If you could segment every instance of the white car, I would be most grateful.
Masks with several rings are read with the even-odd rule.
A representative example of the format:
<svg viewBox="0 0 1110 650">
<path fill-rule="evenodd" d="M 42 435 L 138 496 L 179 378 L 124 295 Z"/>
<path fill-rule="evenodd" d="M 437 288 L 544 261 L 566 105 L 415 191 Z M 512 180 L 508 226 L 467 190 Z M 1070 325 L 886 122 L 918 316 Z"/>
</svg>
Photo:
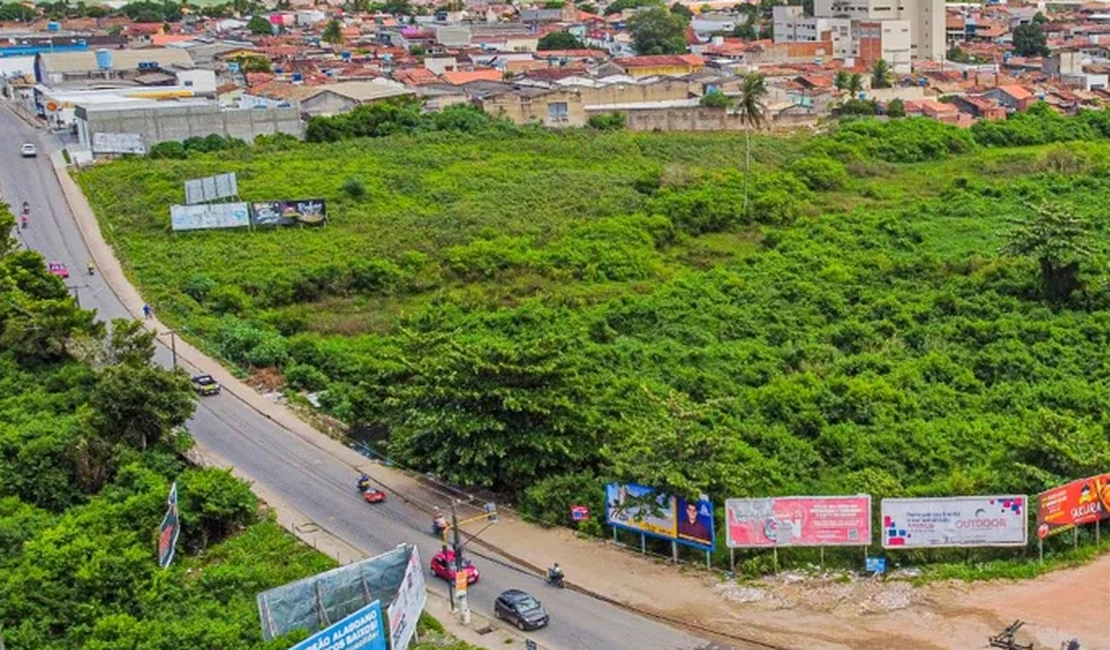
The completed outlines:
<svg viewBox="0 0 1110 650">
<path fill-rule="evenodd" d="M 22 145 L 21 152 L 22 157 L 37 157 L 37 149 L 34 144 L 27 143 Z"/>
</svg>

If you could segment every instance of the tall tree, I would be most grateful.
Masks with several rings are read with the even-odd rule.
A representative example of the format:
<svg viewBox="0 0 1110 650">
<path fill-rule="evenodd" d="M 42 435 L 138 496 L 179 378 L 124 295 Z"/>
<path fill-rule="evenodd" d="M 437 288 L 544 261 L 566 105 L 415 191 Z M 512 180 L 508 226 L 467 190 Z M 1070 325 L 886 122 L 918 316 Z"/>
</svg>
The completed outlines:
<svg viewBox="0 0 1110 650">
<path fill-rule="evenodd" d="M 333 18 L 327 25 L 322 33 L 321 38 L 324 42 L 337 46 L 341 45 L 344 41 L 344 37 L 342 33 L 342 28 L 337 18 Z"/>
<path fill-rule="evenodd" d="M 861 73 L 854 73 L 849 76 L 846 82 L 845 89 L 848 94 L 850 99 L 857 99 L 863 88 L 863 83 Z"/>
<path fill-rule="evenodd" d="M 1047 44 L 1047 39 L 1040 23 L 1033 22 L 1021 25 L 1014 29 L 1013 36 L 1014 53 L 1019 56 L 1029 57 L 1046 56 L 1050 53 Z"/>
<path fill-rule="evenodd" d="M 892 80 L 893 73 L 889 65 L 884 59 L 880 58 L 873 63 L 871 70 L 871 88 L 890 88 L 892 84 Z"/>
<path fill-rule="evenodd" d="M 1068 206 L 1043 203 L 1034 209 L 1033 214 L 1028 218 L 1010 220 L 1016 226 L 1010 233 L 1000 252 L 1005 255 L 1031 258 L 1039 264 L 1041 272 L 1041 287 L 1047 300 L 1057 303 L 1063 302 L 1076 290 L 1082 287 L 1079 275 L 1081 263 L 1090 260 L 1095 253 L 1090 221 L 1074 214 Z"/>
<path fill-rule="evenodd" d="M 586 47 L 578 38 L 568 32 L 556 31 L 547 34 L 540 39 L 538 46 L 538 50 L 544 51 L 555 50 L 563 50 L 582 49 Z"/>
<path fill-rule="evenodd" d="M 247 28 L 253 35 L 271 35 L 273 32 L 273 27 L 269 20 L 260 15 L 255 15 L 248 21 Z"/>
<path fill-rule="evenodd" d="M 743 193 L 743 213 L 747 214 L 749 198 L 750 154 L 750 139 L 751 131 L 762 126 L 765 118 L 765 101 L 768 93 L 764 75 L 757 73 L 750 73 L 741 80 L 739 88 L 740 92 L 735 104 L 735 109 L 745 127 L 745 163 Z"/>
<path fill-rule="evenodd" d="M 684 20 L 662 7 L 653 7 L 638 12 L 629 19 L 628 28 L 633 38 L 634 46 L 638 54 L 643 55 L 678 54 L 686 52 L 685 29 L 686 24 Z"/>
<path fill-rule="evenodd" d="M 850 75 L 846 70 L 838 70 L 834 77 L 834 86 L 838 91 L 842 93 L 846 91 L 849 83 Z"/>
</svg>

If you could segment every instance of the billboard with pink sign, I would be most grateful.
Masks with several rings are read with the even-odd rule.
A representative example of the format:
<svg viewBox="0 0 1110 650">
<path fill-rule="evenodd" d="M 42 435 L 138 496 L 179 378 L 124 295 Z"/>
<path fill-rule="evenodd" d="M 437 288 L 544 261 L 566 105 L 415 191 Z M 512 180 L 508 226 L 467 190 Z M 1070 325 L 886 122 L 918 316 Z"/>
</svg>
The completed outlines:
<svg viewBox="0 0 1110 650">
<path fill-rule="evenodd" d="M 731 548 L 752 548 L 786 546 L 865 546 L 871 543 L 871 499 L 868 495 L 848 496 L 786 497 L 747 499 L 727 499 L 726 504 L 726 543 Z"/>
</svg>

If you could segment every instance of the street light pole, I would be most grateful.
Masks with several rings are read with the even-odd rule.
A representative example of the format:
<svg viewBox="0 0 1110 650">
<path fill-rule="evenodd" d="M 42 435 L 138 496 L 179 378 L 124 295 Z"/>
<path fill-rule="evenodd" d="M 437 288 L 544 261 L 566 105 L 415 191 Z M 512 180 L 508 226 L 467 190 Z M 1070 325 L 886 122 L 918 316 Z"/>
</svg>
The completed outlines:
<svg viewBox="0 0 1110 650">
<path fill-rule="evenodd" d="M 470 577 L 464 573 L 463 550 L 463 546 L 460 539 L 459 528 L 454 499 L 451 504 L 453 542 L 455 558 L 456 582 L 459 580 L 458 576 L 462 575 L 465 582 Z M 460 620 L 464 625 L 470 624 L 470 612 L 468 604 L 467 590 L 465 588 L 455 589 L 458 601 L 458 609 Z"/>
</svg>

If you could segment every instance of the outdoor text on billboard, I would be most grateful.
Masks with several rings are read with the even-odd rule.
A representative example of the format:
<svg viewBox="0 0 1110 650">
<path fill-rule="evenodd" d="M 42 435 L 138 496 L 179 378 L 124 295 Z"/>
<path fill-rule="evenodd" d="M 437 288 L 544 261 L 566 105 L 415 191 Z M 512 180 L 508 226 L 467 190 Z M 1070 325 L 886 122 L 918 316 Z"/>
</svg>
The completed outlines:
<svg viewBox="0 0 1110 650">
<path fill-rule="evenodd" d="M 167 512 L 160 526 L 158 557 L 160 567 L 167 568 L 172 562 L 176 544 L 180 530 L 176 482 L 171 485 L 170 493 L 167 502 L 168 507 Z"/>
<path fill-rule="evenodd" d="M 1038 497 L 1037 519 L 1038 535 L 1044 537 L 1068 530 L 1075 526 L 1093 522 L 1110 516 L 1110 473 L 1073 481 L 1042 493 Z"/>
<path fill-rule="evenodd" d="M 406 650 L 415 634 L 417 622 L 425 606 L 427 597 L 424 576 L 417 548 L 414 544 L 407 566 L 405 574 L 399 587 L 397 595 L 387 609 L 390 632 L 390 650 Z"/>
<path fill-rule="evenodd" d="M 225 228 L 250 227 L 249 209 L 247 203 L 227 203 L 225 204 L 178 205 L 171 206 L 171 224 L 174 231 Z"/>
<path fill-rule="evenodd" d="M 353 650 L 386 650 L 385 636 L 382 630 L 382 615 L 380 601 L 374 601 L 332 625 L 316 633 L 292 647 L 288 650 L 317 650 L 332 649 Z"/>
<path fill-rule="evenodd" d="M 302 200 L 252 202 L 251 207 L 253 226 L 323 225 L 326 220 L 326 201 L 322 199 L 306 199 Z"/>
<path fill-rule="evenodd" d="M 706 499 L 688 500 L 663 494 L 651 488 L 634 484 L 609 484 L 606 489 L 606 522 L 611 525 L 641 533 L 676 541 L 682 544 L 712 551 L 715 544 L 712 503 Z"/>
<path fill-rule="evenodd" d="M 1001 495 L 940 498 L 883 499 L 881 504 L 882 526 L 882 544 L 884 548 L 962 547 L 995 546 L 1024 546 L 1027 542 L 1028 515 L 1027 500 L 1024 495 Z"/>
<path fill-rule="evenodd" d="M 871 501 L 869 495 L 851 496 L 788 497 L 752 499 L 727 499 L 726 504 L 726 542 L 730 548 L 750 548 L 784 546 L 846 546 L 869 545 L 871 540 Z"/>
</svg>

